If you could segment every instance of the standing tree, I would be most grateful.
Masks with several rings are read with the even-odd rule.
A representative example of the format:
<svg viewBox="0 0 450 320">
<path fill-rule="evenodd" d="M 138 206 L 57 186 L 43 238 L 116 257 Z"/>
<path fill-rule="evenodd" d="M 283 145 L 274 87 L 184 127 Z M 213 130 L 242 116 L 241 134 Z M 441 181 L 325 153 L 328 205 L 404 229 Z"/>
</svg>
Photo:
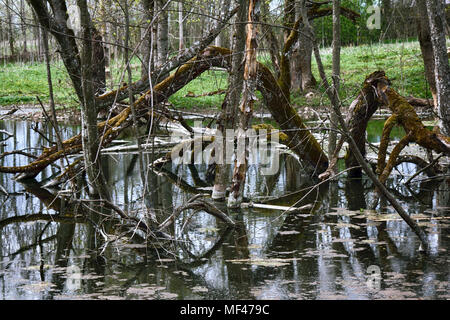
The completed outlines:
<svg viewBox="0 0 450 320">
<path fill-rule="evenodd" d="M 87 0 L 76 0 L 80 11 L 80 20 L 82 28 L 82 33 L 81 67 L 83 100 L 81 102 L 82 137 L 84 160 L 89 182 L 91 187 L 90 192 L 93 197 L 108 200 L 110 197 L 109 193 L 100 162 L 99 148 L 101 144 L 99 138 L 97 128 L 97 112 L 93 78 L 94 76 L 93 71 L 95 68 L 95 61 L 93 58 L 94 48 L 93 27 L 88 9 Z"/>
<path fill-rule="evenodd" d="M 436 92 L 435 71 L 435 67 L 433 47 L 431 40 L 430 29 L 427 13 L 426 0 L 417 0 L 416 15 L 417 31 L 418 39 L 424 63 L 424 67 L 425 75 L 427 81 L 433 98 L 435 108 L 437 108 L 437 96 Z"/>
<path fill-rule="evenodd" d="M 170 4 L 170 0 L 166 1 L 162 0 L 155 1 L 156 7 L 155 12 L 158 16 L 157 29 L 157 53 L 156 66 L 160 67 L 164 64 L 168 57 L 169 53 L 169 41 L 168 36 L 169 38 L 168 11 L 168 5 Z"/>
<path fill-rule="evenodd" d="M 218 136 L 222 136 L 222 146 L 225 146 L 226 142 L 225 137 L 226 130 L 234 128 L 236 121 L 237 108 L 235 106 L 239 105 L 240 96 L 242 89 L 243 74 L 241 68 L 242 59 L 245 48 L 245 24 L 241 23 L 235 23 L 233 31 L 233 40 L 232 42 L 234 54 L 231 59 L 231 72 L 228 81 L 229 84 L 227 92 L 223 102 L 221 114 L 218 121 L 217 132 Z M 213 199 L 218 200 L 224 200 L 226 196 L 226 189 L 228 185 L 229 175 L 229 168 L 227 163 L 219 163 L 216 167 L 214 186 L 212 196 Z M 245 0 L 238 0 L 239 10 L 237 16 L 237 21 L 245 21 L 247 16 L 247 8 Z M 225 148 L 222 148 L 222 159 L 226 159 Z"/>
<path fill-rule="evenodd" d="M 446 23 L 445 17 L 445 13 L 442 0 L 426 0 L 428 18 L 430 29 L 431 41 L 433 48 L 434 55 L 435 77 L 438 114 L 441 120 L 440 125 L 441 131 L 446 135 L 450 135 L 450 69 L 448 56 L 446 46 L 446 39 L 445 35 L 446 31 L 445 27 Z"/>
<path fill-rule="evenodd" d="M 332 55 L 332 72 L 333 94 L 338 101 L 338 96 L 340 81 L 340 51 L 341 47 L 340 34 L 341 33 L 340 26 L 340 0 L 333 0 L 333 32 Z M 331 120 L 330 118 L 331 130 L 329 135 L 328 156 L 330 159 L 333 157 L 334 151 L 336 147 L 336 139 L 337 117 L 335 113 L 331 113 Z"/>
<path fill-rule="evenodd" d="M 257 26 L 255 23 L 259 22 L 260 8 L 259 0 L 250 0 L 248 7 L 248 21 L 246 27 L 246 34 L 245 55 L 242 96 L 239 106 L 239 127 L 237 135 L 238 145 L 243 145 L 243 149 L 238 147 L 236 154 L 235 164 L 233 172 L 232 184 L 228 201 L 228 207 L 240 207 L 243 197 L 243 193 L 248 165 L 248 140 L 246 136 L 252 115 L 254 102 L 256 101 L 257 75 Z"/>
<path fill-rule="evenodd" d="M 153 60 L 151 59 L 152 55 L 151 55 L 153 47 L 153 33 L 154 35 L 152 22 L 154 17 L 154 9 L 155 5 L 153 0 L 142 0 L 141 4 L 143 12 L 143 18 L 144 22 L 143 25 L 144 31 L 142 43 L 140 47 L 143 56 L 141 70 L 141 77 L 148 77 L 149 73 L 149 69 L 152 70 L 153 68 Z"/>
</svg>

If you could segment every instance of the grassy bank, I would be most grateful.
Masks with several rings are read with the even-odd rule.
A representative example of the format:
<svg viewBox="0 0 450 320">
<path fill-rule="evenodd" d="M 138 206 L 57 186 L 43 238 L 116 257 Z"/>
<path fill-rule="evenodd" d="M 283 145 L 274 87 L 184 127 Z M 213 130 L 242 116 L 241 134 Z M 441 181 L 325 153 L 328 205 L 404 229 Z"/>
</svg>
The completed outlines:
<svg viewBox="0 0 450 320">
<path fill-rule="evenodd" d="M 398 43 L 369 45 L 342 48 L 341 55 L 341 65 L 342 77 L 341 96 L 347 105 L 356 95 L 366 75 L 376 70 L 384 69 L 389 78 L 393 80 L 393 85 L 401 94 L 424 98 L 431 96 L 424 76 L 423 62 L 418 41 Z M 45 65 L 41 63 L 36 64 L 11 64 L 0 66 L 0 105 L 23 104 L 36 104 L 36 94 L 44 101 L 48 101 L 48 91 Z M 190 97 L 227 88 L 227 75 L 224 71 L 207 71 L 200 77 L 190 83 L 170 98 L 169 101 L 176 107 L 184 109 L 204 109 L 219 108 L 223 100 L 224 94 L 201 97 Z M 61 62 L 54 62 L 52 66 L 52 74 L 56 101 L 59 106 L 73 107 L 77 105 L 76 98 L 67 74 Z M 328 100 L 319 87 L 317 93 L 312 99 L 308 100 L 301 94 L 294 92 L 292 96 L 292 103 L 301 106 L 307 105 L 314 106 L 327 104 Z M 119 83 L 122 73 L 123 65 L 120 61 L 111 65 L 112 79 L 108 79 L 108 84 Z M 332 57 L 330 48 L 323 48 L 321 52 L 324 65 L 328 74 L 330 74 Z M 135 61 L 133 70 L 134 80 L 139 77 L 138 61 Z M 313 59 L 313 74 L 319 80 L 317 69 Z M 260 60 L 267 64 L 268 57 L 261 55 Z"/>
</svg>

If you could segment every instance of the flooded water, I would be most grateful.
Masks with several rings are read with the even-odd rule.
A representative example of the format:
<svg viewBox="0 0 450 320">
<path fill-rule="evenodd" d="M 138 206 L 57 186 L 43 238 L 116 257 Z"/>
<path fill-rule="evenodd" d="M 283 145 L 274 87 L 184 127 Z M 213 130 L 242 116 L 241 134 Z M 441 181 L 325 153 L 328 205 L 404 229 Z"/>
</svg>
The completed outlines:
<svg viewBox="0 0 450 320">
<path fill-rule="evenodd" d="M 202 211 L 185 210 L 181 213 L 170 228 L 172 240 L 150 241 L 146 244 L 142 231 L 122 232 L 107 226 L 118 222 L 100 223 L 89 218 L 87 201 L 73 203 L 70 198 L 75 196 L 60 190 L 42 188 L 42 184 L 59 171 L 56 167 L 49 167 L 33 181 L 26 183 L 15 182 L 11 174 L 0 174 L 0 183 L 6 192 L 0 192 L 0 299 L 449 299 L 450 272 L 449 267 L 450 194 L 448 180 L 427 180 L 425 175 L 418 176 L 408 187 L 404 181 L 417 170 L 413 164 L 400 165 L 387 183 L 404 207 L 426 231 L 431 245 L 431 254 L 427 256 L 419 252 L 419 241 L 415 235 L 386 202 L 381 201 L 376 211 L 366 210 L 373 195 L 373 188 L 369 179 L 351 180 L 342 175 L 338 180 L 312 188 L 315 183 L 303 171 L 298 161 L 288 154 L 283 154 L 279 172 L 272 176 L 261 176 L 257 166 L 250 167 L 244 195 L 255 203 L 265 197 L 267 204 L 300 206 L 311 204 L 307 210 L 292 212 L 251 208 L 227 212 L 238 225 L 231 229 L 220 220 Z M 159 218 L 168 217 L 176 207 L 181 206 L 194 195 L 180 180 L 192 186 L 208 187 L 207 165 L 185 166 L 168 165 L 166 174 L 146 173 L 150 186 L 148 193 L 144 193 L 137 154 L 116 154 L 103 155 L 102 161 L 114 203 L 129 215 L 145 221 L 150 211 Z M 1 121 L 0 128 L 15 135 L 1 146 L 2 152 L 48 145 L 41 135 L 31 129 L 32 123 Z M 1 166 L 26 165 L 30 161 L 25 155 L 2 157 Z M 378 142 L 381 131 L 379 122 L 373 122 L 369 129 L 369 141 Z M 65 126 L 63 136 L 68 137 L 79 131 L 78 127 Z M 48 134 L 49 130 L 40 124 L 39 128 Z"/>
</svg>

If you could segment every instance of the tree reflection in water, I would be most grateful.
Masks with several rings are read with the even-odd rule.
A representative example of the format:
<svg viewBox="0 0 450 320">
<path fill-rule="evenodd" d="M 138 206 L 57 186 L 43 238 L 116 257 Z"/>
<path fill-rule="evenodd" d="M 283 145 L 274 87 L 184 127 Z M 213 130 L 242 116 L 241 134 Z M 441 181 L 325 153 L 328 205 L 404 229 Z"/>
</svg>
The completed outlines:
<svg viewBox="0 0 450 320">
<path fill-rule="evenodd" d="M 297 161 L 289 155 L 283 155 L 279 173 L 274 176 L 260 176 L 256 167 L 249 169 L 247 196 L 269 204 L 302 206 L 312 204 L 306 212 L 289 212 L 251 208 L 228 213 L 237 224 L 232 229 L 222 221 L 204 212 L 183 211 L 169 229 L 172 240 L 146 241 L 144 232 L 115 213 L 105 213 L 106 207 L 98 203 L 78 200 L 86 195 L 60 194 L 58 190 L 44 189 L 39 182 L 18 183 L 0 174 L 0 182 L 9 194 L 0 196 L 0 294 L 3 299 L 120 298 L 143 299 L 194 299 L 199 298 L 246 299 L 265 298 L 290 299 L 325 299 L 448 298 L 448 242 L 450 200 L 447 182 L 425 181 L 413 182 L 406 188 L 403 176 L 394 175 L 388 185 L 411 214 L 422 214 L 419 221 L 427 232 L 432 248 L 431 257 L 424 256 L 417 252 L 418 240 L 404 222 L 392 216 L 393 209 L 380 202 L 376 212 L 366 210 L 373 190 L 370 182 L 364 179 L 348 179 L 344 176 L 311 189 L 315 182 L 300 174 L 301 168 Z M 108 183 L 111 187 L 114 203 L 127 214 L 149 225 L 149 214 L 161 221 L 193 196 L 192 191 L 196 188 L 207 192 L 206 166 L 198 165 L 189 168 L 166 166 L 166 173 L 148 171 L 149 189 L 143 189 L 135 154 L 102 156 Z M 27 131 L 26 122 L 7 123 L 8 131 L 16 133 L 15 149 L 39 144 L 39 139 Z M 367 268 L 373 265 L 381 269 L 380 289 L 373 290 L 367 284 Z M 67 267 L 79 267 L 79 288 L 69 285 Z M 19 156 L 2 160 L 4 165 L 18 164 L 26 160 Z M 54 174 L 50 167 L 37 179 L 45 181 Z M 225 207 L 218 203 L 218 208 L 226 212 Z"/>
</svg>

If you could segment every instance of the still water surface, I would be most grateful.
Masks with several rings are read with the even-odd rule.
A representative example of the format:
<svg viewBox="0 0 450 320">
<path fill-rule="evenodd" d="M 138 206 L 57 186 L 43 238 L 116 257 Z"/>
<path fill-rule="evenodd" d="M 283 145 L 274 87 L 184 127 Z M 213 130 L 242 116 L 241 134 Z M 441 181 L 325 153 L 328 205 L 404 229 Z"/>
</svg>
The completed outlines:
<svg viewBox="0 0 450 320">
<path fill-rule="evenodd" d="M 450 199 L 448 182 L 424 181 L 413 182 L 409 189 L 404 183 L 416 170 L 414 165 L 402 164 L 387 183 L 410 214 L 414 215 L 425 230 L 432 245 L 432 253 L 428 257 L 418 252 L 419 240 L 387 203 L 381 201 L 375 213 L 365 210 L 374 194 L 369 180 L 350 180 L 343 175 L 336 181 L 311 189 L 314 182 L 302 173 L 302 168 L 292 156 L 283 154 L 279 172 L 273 176 L 261 176 L 257 166 L 250 167 L 245 194 L 256 202 L 261 196 L 282 197 L 268 203 L 279 205 L 312 205 L 309 210 L 297 213 L 251 208 L 229 213 L 239 226 L 232 229 L 205 212 L 184 211 L 171 228 L 176 240 L 167 245 L 153 243 L 148 246 L 128 241 L 131 236 L 95 232 L 92 221 L 76 221 L 70 216 L 75 212 L 82 216 L 86 208 L 55 199 L 58 190 L 42 188 L 41 184 L 59 170 L 50 166 L 32 182 L 25 184 L 14 181 L 12 175 L 0 174 L 0 183 L 9 194 L 0 193 L 0 299 L 449 299 L 449 215 Z M 173 183 L 169 176 L 149 173 L 150 193 L 144 195 L 137 156 L 133 154 L 109 154 L 101 159 L 112 191 L 114 202 L 131 215 L 145 220 L 144 206 L 162 217 L 191 198 L 192 194 Z M 1 146 L 2 152 L 48 144 L 41 136 L 31 129 L 31 123 L 22 121 L 2 121 L 0 128 L 15 134 Z M 191 185 L 207 185 L 206 167 L 200 164 L 190 168 L 171 165 L 166 168 Z M 1 158 L 1 166 L 26 165 L 30 159 L 19 155 Z M 379 123 L 374 122 L 369 129 L 369 140 L 379 142 Z M 74 126 L 64 126 L 64 137 L 69 137 L 80 130 Z"/>
</svg>

